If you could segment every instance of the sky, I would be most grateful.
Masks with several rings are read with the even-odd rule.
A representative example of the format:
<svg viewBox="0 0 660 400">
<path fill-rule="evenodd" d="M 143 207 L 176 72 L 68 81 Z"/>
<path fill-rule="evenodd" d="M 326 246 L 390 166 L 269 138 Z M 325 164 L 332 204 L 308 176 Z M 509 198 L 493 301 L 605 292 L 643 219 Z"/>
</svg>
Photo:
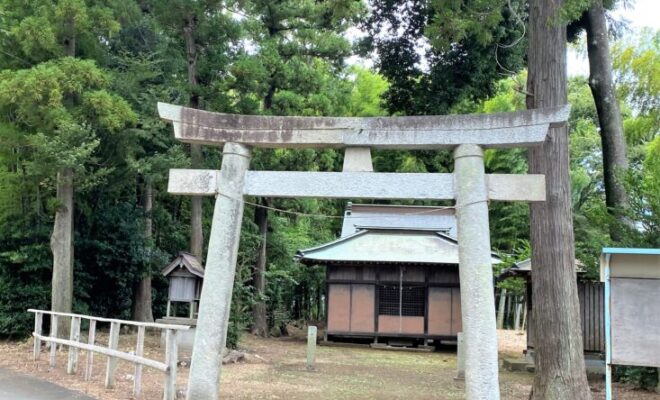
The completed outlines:
<svg viewBox="0 0 660 400">
<path fill-rule="evenodd" d="M 614 11 L 612 15 L 616 20 L 624 20 L 628 21 L 630 30 L 638 31 L 645 27 L 650 27 L 656 30 L 660 29 L 660 0 L 635 0 L 631 6 L 626 9 L 620 8 Z M 573 46 L 569 47 L 567 57 L 567 67 L 569 76 L 577 76 L 579 75 L 588 76 L 589 72 L 589 68 L 586 51 L 586 43 L 582 42 L 577 46 Z"/>
<path fill-rule="evenodd" d="M 613 12 L 612 16 L 617 20 L 627 20 L 629 28 L 633 31 L 638 31 L 645 27 L 650 27 L 656 30 L 660 30 L 660 0 L 627 0 L 631 5 L 625 9 L 621 7 Z M 588 76 L 589 72 L 589 67 L 586 52 L 586 44 L 583 40 L 580 44 L 573 46 L 569 46 L 567 57 L 567 67 L 569 76 L 576 76 L 581 75 Z M 373 67 L 373 61 L 364 59 L 357 56 L 352 56 L 347 60 L 348 64 L 358 64 L 367 67 Z M 356 28 L 352 28 L 347 33 L 347 38 L 352 41 L 356 40 L 360 37 L 364 36 L 365 33 Z"/>
</svg>

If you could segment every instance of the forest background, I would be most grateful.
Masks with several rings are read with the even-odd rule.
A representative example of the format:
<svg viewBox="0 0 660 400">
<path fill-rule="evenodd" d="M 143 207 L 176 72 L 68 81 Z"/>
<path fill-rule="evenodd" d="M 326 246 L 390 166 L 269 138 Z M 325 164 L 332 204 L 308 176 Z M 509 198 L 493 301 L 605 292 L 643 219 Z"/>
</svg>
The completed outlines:
<svg viewBox="0 0 660 400">
<path fill-rule="evenodd" d="M 527 5 L 521 1 L 509 1 L 483 21 L 478 12 L 484 2 L 394 1 L 362 1 L 260 0 L 230 1 L 141 0 L 136 2 L 88 0 L 31 1 L 0 0 L 0 336 L 13 337 L 30 334 L 31 318 L 26 308 L 50 309 L 53 267 L 70 266 L 70 274 L 61 279 L 72 287 L 71 308 L 78 313 L 145 321 L 164 315 L 167 285 L 159 271 L 180 251 L 189 251 L 204 259 L 213 207 L 211 200 L 168 195 L 166 188 L 168 168 L 218 168 L 221 158 L 220 148 L 181 145 L 157 115 L 156 102 L 160 101 L 220 112 L 264 115 L 343 116 L 421 115 L 515 111 L 525 109 Z M 628 199 L 624 207 L 613 207 L 607 201 L 599 118 L 587 77 L 574 77 L 569 80 L 571 193 L 576 253 L 588 276 L 596 280 L 601 247 L 660 247 L 660 32 L 648 29 L 634 31 L 610 20 L 611 57 L 626 146 L 627 169 L 615 170 Z M 308 217 L 296 213 L 341 216 L 347 202 L 336 200 L 247 199 L 288 213 L 247 205 L 243 224 L 229 340 L 232 345 L 246 328 L 259 335 L 286 333 L 287 322 L 323 319 L 325 272 L 322 267 L 308 267 L 292 261 L 296 251 L 337 238 L 341 218 Z M 493 203 L 490 208 L 492 246 L 506 259 L 505 266 L 530 256 L 529 208 L 523 204 Z M 343 154 L 339 150 L 255 150 L 251 168 L 266 170 L 341 171 Z M 449 172 L 453 168 L 451 154 L 443 151 L 375 151 L 374 170 L 382 172 Z M 524 150 L 487 150 L 486 172 L 526 173 L 528 160 Z M 573 0 L 560 17 L 569 23 L 569 40 L 584 47 L 583 29 L 591 2 Z M 373 69 L 348 65 L 346 59 L 357 54 L 375 60 Z M 358 28 L 367 35 L 351 44 L 346 32 Z M 522 291 L 521 282 L 509 281 L 500 284 L 514 291 Z"/>
</svg>

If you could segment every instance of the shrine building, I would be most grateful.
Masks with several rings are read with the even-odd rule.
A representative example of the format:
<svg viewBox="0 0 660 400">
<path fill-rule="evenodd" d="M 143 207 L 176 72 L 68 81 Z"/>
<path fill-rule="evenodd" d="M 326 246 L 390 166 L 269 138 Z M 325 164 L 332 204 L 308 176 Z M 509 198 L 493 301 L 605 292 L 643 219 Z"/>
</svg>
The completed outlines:
<svg viewBox="0 0 660 400">
<path fill-rule="evenodd" d="M 454 209 L 440 207 L 347 204 L 340 239 L 316 247 L 297 251 L 296 260 L 307 265 L 321 265 L 326 267 L 326 341 L 367 341 L 400 345 L 437 344 L 443 341 L 455 341 L 462 328 L 459 270 L 459 249 L 457 241 L 457 225 Z M 492 253 L 492 263 L 499 263 L 500 259 Z"/>
</svg>

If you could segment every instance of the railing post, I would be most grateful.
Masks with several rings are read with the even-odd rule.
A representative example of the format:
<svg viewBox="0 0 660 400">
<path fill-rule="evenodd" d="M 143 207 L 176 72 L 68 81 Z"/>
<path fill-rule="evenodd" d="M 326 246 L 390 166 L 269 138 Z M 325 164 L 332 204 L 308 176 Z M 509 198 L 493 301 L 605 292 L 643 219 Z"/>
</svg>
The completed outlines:
<svg viewBox="0 0 660 400">
<path fill-rule="evenodd" d="M 85 380 L 90 380 L 92 376 L 93 363 L 94 351 L 87 351 L 87 356 L 85 372 Z M 93 345 L 95 341 L 96 325 L 97 320 L 90 320 L 89 323 L 88 344 Z"/>
<path fill-rule="evenodd" d="M 115 357 L 109 356 L 107 360 L 107 365 L 105 381 L 105 388 L 113 388 L 115 384 L 115 373 L 117 365 L 117 358 Z M 120 324 L 119 322 L 111 322 L 110 336 L 109 339 L 108 348 L 115 351 L 118 347 Z"/>
<path fill-rule="evenodd" d="M 67 374 L 74 374 L 77 372 L 78 362 L 78 350 L 76 347 L 70 346 L 68 351 L 68 355 Z M 72 341 L 78 342 L 80 339 L 80 333 L 81 317 L 72 317 L 71 320 L 70 334 L 69 339 Z"/>
<path fill-rule="evenodd" d="M 168 329 L 166 332 L 166 363 L 168 366 L 168 370 L 166 374 L 163 400 L 174 400 L 176 396 L 177 359 L 178 355 L 177 335 L 177 330 Z"/>
<path fill-rule="evenodd" d="M 140 394 L 141 390 L 142 364 L 136 362 L 135 367 L 134 380 L 133 395 L 137 398 Z M 138 329 L 137 341 L 135 355 L 141 357 L 143 356 L 144 346 L 145 326 L 139 326 Z"/>
<path fill-rule="evenodd" d="M 51 323 L 50 332 L 50 338 L 56 338 L 58 334 L 58 327 L 59 319 L 57 315 L 52 314 L 50 319 Z M 57 344 L 50 341 L 50 352 L 49 365 L 53 368 L 56 364 L 56 356 Z"/>
<path fill-rule="evenodd" d="M 35 317 L 34 334 L 38 335 L 42 335 L 43 315 L 41 312 L 36 312 Z M 33 343 L 33 360 L 38 360 L 40 356 L 41 346 L 41 339 L 38 337 L 33 335 L 34 342 Z"/>
</svg>

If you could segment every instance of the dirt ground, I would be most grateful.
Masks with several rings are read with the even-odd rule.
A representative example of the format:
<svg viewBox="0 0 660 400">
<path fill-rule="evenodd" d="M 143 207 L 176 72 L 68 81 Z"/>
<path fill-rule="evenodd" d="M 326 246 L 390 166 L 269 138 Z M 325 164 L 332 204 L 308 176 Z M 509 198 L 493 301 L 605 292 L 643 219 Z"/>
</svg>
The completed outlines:
<svg viewBox="0 0 660 400">
<path fill-rule="evenodd" d="M 454 381 L 456 357 L 453 349 L 430 353 L 378 350 L 366 348 L 318 346 L 316 372 L 307 372 L 305 361 L 306 348 L 302 332 L 295 332 L 291 338 L 263 339 L 245 334 L 239 346 L 246 353 L 246 362 L 224 365 L 221 381 L 222 399 L 284 399 L 288 400 L 363 399 L 432 399 L 447 400 L 464 398 L 462 385 Z M 44 347 L 39 361 L 32 361 L 32 340 L 20 342 L 0 342 L 0 366 L 35 376 L 103 400 L 133 399 L 132 392 L 134 368 L 129 362 L 118 361 L 117 384 L 114 389 L 107 389 L 103 386 L 106 358 L 95 354 L 92 381 L 83 381 L 86 352 L 80 351 L 79 372 L 75 375 L 66 375 L 66 350 L 59 351 L 55 368 L 49 368 L 47 351 Z M 499 372 L 502 398 L 506 400 L 528 399 L 534 375 L 529 373 L 503 371 Z M 520 356 L 525 343 L 524 332 L 499 331 L 500 357 Z M 163 374 L 146 367 L 143 371 L 143 392 L 139 399 L 162 399 Z M 614 399 L 660 400 L 660 395 L 623 386 L 615 386 Z M 145 343 L 145 356 L 164 361 L 164 350 L 159 347 L 159 335 L 148 334 Z M 120 337 L 120 350 L 132 351 L 137 336 L 123 333 Z M 178 388 L 185 391 L 188 369 L 183 365 L 178 372 Z M 595 381 L 592 385 L 594 400 L 604 399 L 603 384 Z M 97 337 L 97 344 L 107 343 L 107 334 L 99 333 Z M 186 360 L 189 354 L 181 354 L 179 358 Z"/>
</svg>

